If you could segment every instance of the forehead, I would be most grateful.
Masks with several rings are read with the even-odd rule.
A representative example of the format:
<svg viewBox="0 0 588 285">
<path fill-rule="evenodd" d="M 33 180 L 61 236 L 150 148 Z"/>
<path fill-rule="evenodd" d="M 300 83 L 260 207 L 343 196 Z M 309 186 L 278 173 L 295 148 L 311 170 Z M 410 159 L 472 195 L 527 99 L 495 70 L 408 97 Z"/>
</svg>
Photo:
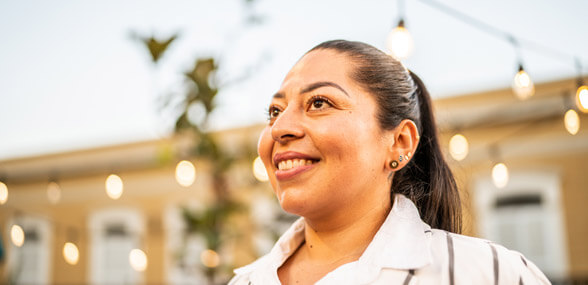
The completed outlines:
<svg viewBox="0 0 588 285">
<path fill-rule="evenodd" d="M 350 88 L 353 84 L 349 76 L 352 70 L 353 64 L 350 58 L 346 54 L 331 50 L 315 50 L 303 56 L 288 73 L 285 78 L 280 89 L 282 90 L 294 88 L 302 88 L 302 86 L 319 81 L 327 81 L 334 82 L 342 86 L 346 86 Z"/>
</svg>

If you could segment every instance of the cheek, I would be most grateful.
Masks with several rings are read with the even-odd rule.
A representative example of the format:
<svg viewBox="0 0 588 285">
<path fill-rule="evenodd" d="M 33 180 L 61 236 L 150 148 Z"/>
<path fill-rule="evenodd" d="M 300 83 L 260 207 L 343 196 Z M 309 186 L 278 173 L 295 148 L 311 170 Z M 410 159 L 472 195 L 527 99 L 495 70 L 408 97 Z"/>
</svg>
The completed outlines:
<svg viewBox="0 0 588 285">
<path fill-rule="evenodd" d="M 258 141 L 257 151 L 264 164 L 267 170 L 271 168 L 271 158 L 273 147 L 273 143 L 274 143 L 273 139 L 271 135 L 271 130 L 269 126 L 266 126 L 264 130 L 261 132 L 260 137 Z"/>
</svg>

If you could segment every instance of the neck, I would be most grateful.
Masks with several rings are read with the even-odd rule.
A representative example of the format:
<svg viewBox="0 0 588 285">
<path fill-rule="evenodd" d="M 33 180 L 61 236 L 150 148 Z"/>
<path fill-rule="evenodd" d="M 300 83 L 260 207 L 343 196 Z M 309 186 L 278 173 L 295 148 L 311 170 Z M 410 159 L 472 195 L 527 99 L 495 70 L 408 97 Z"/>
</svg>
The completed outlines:
<svg viewBox="0 0 588 285">
<path fill-rule="evenodd" d="M 386 218 L 391 208 L 391 202 L 389 198 L 381 200 L 377 203 L 373 203 L 365 209 L 347 209 L 337 217 L 335 215 L 326 220 L 319 220 L 305 219 L 306 223 L 305 234 L 305 242 L 300 249 L 305 252 L 304 256 L 312 263 L 322 264 L 337 263 L 342 264 L 353 261 L 358 259 L 365 250 Z"/>
</svg>

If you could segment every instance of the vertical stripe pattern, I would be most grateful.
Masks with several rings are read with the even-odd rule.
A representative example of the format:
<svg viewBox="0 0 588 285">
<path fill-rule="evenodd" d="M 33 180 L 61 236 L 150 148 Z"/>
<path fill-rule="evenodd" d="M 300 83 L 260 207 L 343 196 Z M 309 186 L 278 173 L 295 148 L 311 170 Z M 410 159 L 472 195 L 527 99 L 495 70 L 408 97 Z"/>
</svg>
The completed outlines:
<svg viewBox="0 0 588 285">
<path fill-rule="evenodd" d="M 403 285 L 407 285 L 411 283 L 410 282 L 414 274 L 414 269 L 410 269 L 408 272 L 408 273 L 403 283 Z"/>
<path fill-rule="evenodd" d="M 499 266 L 497 253 L 496 249 L 493 245 L 489 243 L 490 248 L 491 247 L 493 258 L 493 262 L 494 280 L 494 284 L 497 285 L 498 285 L 499 273 Z"/>
<path fill-rule="evenodd" d="M 449 266 L 448 264 L 449 276 L 449 283 L 450 285 L 454 285 L 454 253 L 453 240 L 450 234 L 446 232 L 447 241 L 448 255 L 448 260 Z"/>
</svg>

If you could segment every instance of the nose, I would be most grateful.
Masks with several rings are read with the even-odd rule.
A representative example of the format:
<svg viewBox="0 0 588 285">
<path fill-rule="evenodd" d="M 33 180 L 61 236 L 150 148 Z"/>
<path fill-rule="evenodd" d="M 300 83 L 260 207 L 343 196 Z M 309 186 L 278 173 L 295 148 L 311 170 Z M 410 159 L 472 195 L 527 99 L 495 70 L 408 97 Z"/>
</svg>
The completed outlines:
<svg viewBox="0 0 588 285">
<path fill-rule="evenodd" d="M 304 137 L 304 130 L 301 124 L 301 117 L 298 112 L 296 112 L 295 108 L 286 108 L 278 117 L 274 122 L 271 128 L 271 134 L 274 140 L 275 141 L 281 144 L 285 144 L 289 142 Z"/>
</svg>

